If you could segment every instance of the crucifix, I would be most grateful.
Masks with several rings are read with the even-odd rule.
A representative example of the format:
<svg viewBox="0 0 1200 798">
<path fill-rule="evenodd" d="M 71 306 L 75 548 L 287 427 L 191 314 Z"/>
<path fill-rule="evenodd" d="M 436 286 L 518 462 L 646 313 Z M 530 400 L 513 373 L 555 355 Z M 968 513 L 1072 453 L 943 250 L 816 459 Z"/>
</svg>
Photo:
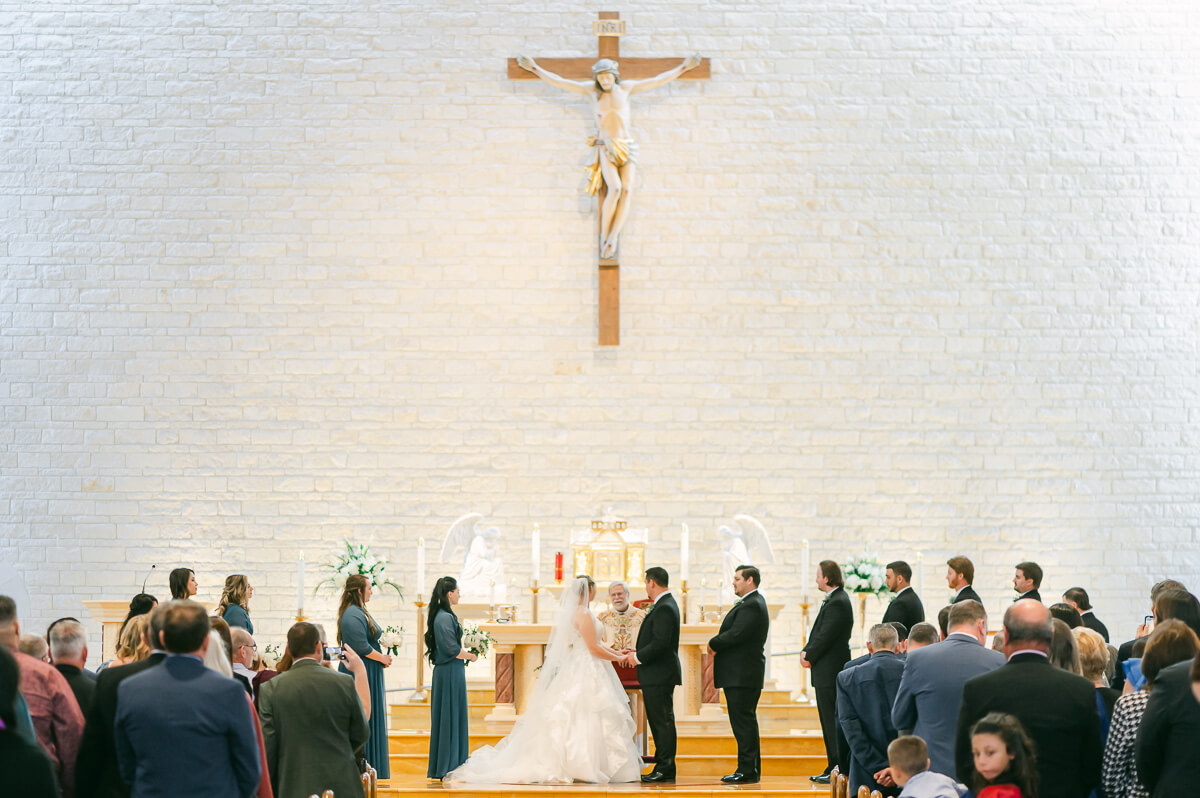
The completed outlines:
<svg viewBox="0 0 1200 798">
<path fill-rule="evenodd" d="M 597 133 L 587 141 L 595 151 L 595 161 L 589 168 L 589 193 L 597 193 L 599 200 L 598 240 L 599 244 L 599 346 L 619 345 L 619 237 L 629 213 L 636 180 L 636 145 L 630 130 L 629 96 L 677 79 L 706 79 L 710 77 L 710 61 L 694 56 L 685 59 L 663 58 L 619 58 L 619 39 L 624 33 L 624 23 L 617 12 L 600 12 L 592 28 L 599 38 L 598 61 L 587 58 L 547 58 L 536 61 L 525 56 L 508 60 L 508 78 L 516 80 L 539 79 L 590 98 Z"/>
</svg>

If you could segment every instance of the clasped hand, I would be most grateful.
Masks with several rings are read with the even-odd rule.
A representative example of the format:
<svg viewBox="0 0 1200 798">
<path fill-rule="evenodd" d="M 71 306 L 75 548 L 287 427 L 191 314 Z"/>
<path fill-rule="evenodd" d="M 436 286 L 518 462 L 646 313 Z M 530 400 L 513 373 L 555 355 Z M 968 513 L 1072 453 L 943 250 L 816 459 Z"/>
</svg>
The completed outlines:
<svg viewBox="0 0 1200 798">
<path fill-rule="evenodd" d="M 615 661 L 627 667 L 637 667 L 636 652 L 631 649 L 625 649 L 618 652 L 621 656 Z"/>
</svg>

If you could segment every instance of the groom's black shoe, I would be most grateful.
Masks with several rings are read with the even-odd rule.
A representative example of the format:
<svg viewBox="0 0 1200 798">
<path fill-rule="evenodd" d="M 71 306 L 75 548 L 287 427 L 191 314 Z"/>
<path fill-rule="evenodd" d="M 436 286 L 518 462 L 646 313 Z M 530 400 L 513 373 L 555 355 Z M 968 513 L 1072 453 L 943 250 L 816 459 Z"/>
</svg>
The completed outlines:
<svg viewBox="0 0 1200 798">
<path fill-rule="evenodd" d="M 757 775 L 745 774 L 739 771 L 722 777 L 721 782 L 729 784 L 749 784 L 758 783 L 759 779 Z"/>
<path fill-rule="evenodd" d="M 675 774 L 667 774 L 656 770 L 641 776 L 641 782 L 646 783 L 660 783 L 675 782 Z"/>
<path fill-rule="evenodd" d="M 810 781 L 819 784 L 829 784 L 831 780 L 830 773 L 823 773 L 818 775 L 810 777 Z"/>
</svg>

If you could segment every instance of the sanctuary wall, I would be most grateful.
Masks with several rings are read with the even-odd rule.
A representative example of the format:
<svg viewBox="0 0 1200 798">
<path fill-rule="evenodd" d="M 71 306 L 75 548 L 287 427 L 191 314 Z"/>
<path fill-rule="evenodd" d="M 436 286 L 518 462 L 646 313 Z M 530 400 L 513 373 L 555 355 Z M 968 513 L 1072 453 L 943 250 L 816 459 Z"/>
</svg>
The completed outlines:
<svg viewBox="0 0 1200 798">
<path fill-rule="evenodd" d="M 295 608 L 295 554 L 304 549 L 312 576 L 349 535 L 397 561 L 389 575 L 413 591 L 416 539 L 439 540 L 455 517 L 477 510 L 499 529 L 508 575 L 527 583 L 529 530 L 538 522 L 547 558 L 606 508 L 651 532 L 645 558 L 677 572 L 680 523 L 691 526 L 692 582 L 721 573 L 716 527 L 745 512 L 769 528 L 779 563 L 763 573 L 771 603 L 787 604 L 773 632 L 776 653 L 799 648 L 800 540 L 810 540 L 814 561 L 871 552 L 884 561 L 923 554 L 929 609 L 942 605 L 944 559 L 963 552 L 976 561 L 976 587 L 994 613 L 1011 601 L 1012 565 L 1033 558 L 1046 569 L 1043 596 L 1085 585 L 1115 638 L 1129 636 L 1155 579 L 1174 576 L 1200 591 L 1200 377 L 1197 356 L 1200 230 L 1200 21 L 1188 3 L 1005 0 L 873 3 L 648 2 L 616 7 L 630 28 L 620 47 L 628 57 L 698 53 L 712 60 L 712 80 L 669 84 L 635 101 L 641 190 L 622 241 L 621 346 L 597 347 L 595 217 L 584 183 L 592 121 L 580 99 L 541 83 L 506 80 L 507 57 L 594 53 L 591 22 L 601 7 L 523 2 L 17 3 L 0 0 L 0 182 L 0 562 L 14 565 L 33 598 L 20 614 L 31 632 L 62 615 L 84 616 L 83 599 L 129 597 L 156 563 L 149 591 L 166 598 L 166 571 L 181 563 L 196 569 L 207 601 L 228 572 L 250 574 L 259 645 L 279 641 Z M 416 628 L 411 605 L 381 594 L 372 607 L 381 621 Z M 310 600 L 309 615 L 332 626 L 333 597 Z M 458 567 L 429 560 L 428 581 Z"/>
</svg>

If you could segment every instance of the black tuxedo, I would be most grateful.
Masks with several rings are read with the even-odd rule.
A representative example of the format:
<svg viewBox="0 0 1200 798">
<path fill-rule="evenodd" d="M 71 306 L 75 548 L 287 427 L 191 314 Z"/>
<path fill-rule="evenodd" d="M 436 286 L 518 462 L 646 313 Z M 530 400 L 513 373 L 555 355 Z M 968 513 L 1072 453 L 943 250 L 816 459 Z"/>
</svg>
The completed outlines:
<svg viewBox="0 0 1200 798">
<path fill-rule="evenodd" d="M 956 770 L 959 781 L 967 781 L 974 769 L 969 732 L 971 726 L 991 711 L 1012 714 L 1019 720 L 1034 743 L 1040 780 L 1039 794 L 1051 798 L 1084 798 L 1100 783 L 1102 747 L 1095 688 L 1083 678 L 1052 666 L 1046 657 L 1036 653 L 1020 653 L 1012 656 L 1003 667 L 968 680 L 964 685 L 956 732 Z"/>
<path fill-rule="evenodd" d="M 951 600 L 951 604 L 970 599 L 978 602 L 982 604 L 982 601 L 979 595 L 974 589 L 972 585 L 968 584 Z"/>
<path fill-rule="evenodd" d="M 75 770 L 76 798 L 128 798 L 131 789 L 121 778 L 117 765 L 117 756 L 114 735 L 114 728 L 117 706 L 117 688 L 122 681 L 159 664 L 166 658 L 166 653 L 154 653 L 144 660 L 126 665 L 107 668 L 98 674 L 91 706 L 80 743 Z"/>
<path fill-rule="evenodd" d="M 1016 601 L 1027 599 L 1035 600 L 1039 602 L 1043 602 L 1042 598 L 1038 589 L 1034 588 L 1027 592 L 1019 595 L 1013 600 Z"/>
<path fill-rule="evenodd" d="M 814 621 L 808 641 L 803 650 L 807 661 L 811 663 L 811 674 L 827 756 L 827 771 L 837 764 L 838 753 L 836 707 L 836 679 L 844 664 L 850 660 L 849 640 L 853 629 L 853 613 L 850 599 L 844 588 L 839 587 L 829 593 L 823 602 Z"/>
<path fill-rule="evenodd" d="M 769 628 L 769 613 L 764 597 L 756 590 L 739 602 L 725 615 L 718 634 L 709 641 L 709 646 L 715 653 L 713 664 L 714 685 L 725 690 L 730 725 L 738 746 L 737 772 L 756 778 L 761 776 L 760 740 L 756 712 L 765 677 L 765 657 L 764 650 Z"/>
<path fill-rule="evenodd" d="M 906 632 L 910 631 L 915 625 L 925 621 L 925 612 L 921 600 L 914 589 L 910 587 L 905 588 L 898 593 L 888 606 L 883 617 L 883 623 L 898 622 L 905 626 Z"/>
<path fill-rule="evenodd" d="M 1100 634 L 1106 643 L 1110 643 L 1110 637 L 1106 626 L 1100 620 L 1096 618 L 1093 611 L 1086 610 L 1080 613 L 1082 622 L 1085 627 L 1094 631 Z"/>
<path fill-rule="evenodd" d="M 1137 771 L 1141 780 L 1155 798 L 1194 795 L 1200 782 L 1200 759 L 1195 755 L 1200 749 L 1200 706 L 1192 695 L 1190 674 L 1193 663 L 1191 659 L 1160 670 L 1140 725 L 1135 746 Z"/>
<path fill-rule="evenodd" d="M 641 624 L 636 644 L 637 672 L 647 719 L 655 744 L 655 770 L 673 779 L 675 775 L 675 761 L 677 742 L 673 708 L 674 687 L 682 683 L 682 671 L 678 655 L 680 627 L 680 611 L 673 597 L 669 593 L 661 596 L 648 613 Z"/>
</svg>

